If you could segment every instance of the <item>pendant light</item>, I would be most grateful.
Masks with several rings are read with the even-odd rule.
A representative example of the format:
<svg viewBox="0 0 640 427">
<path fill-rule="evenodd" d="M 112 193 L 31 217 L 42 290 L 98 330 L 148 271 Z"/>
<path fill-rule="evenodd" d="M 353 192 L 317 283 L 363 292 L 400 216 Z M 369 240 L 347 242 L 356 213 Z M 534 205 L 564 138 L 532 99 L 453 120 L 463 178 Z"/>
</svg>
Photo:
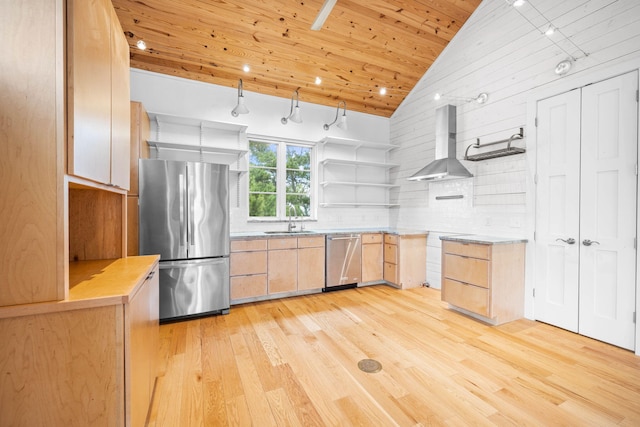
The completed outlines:
<svg viewBox="0 0 640 427">
<path fill-rule="evenodd" d="M 337 127 L 344 130 L 347 130 L 346 109 L 346 101 L 339 101 L 337 108 L 335 120 L 329 124 L 324 124 L 323 128 L 324 128 L 325 132 L 329 130 L 331 126 L 337 123 Z M 343 114 L 339 117 L 341 104 L 343 107 Z M 337 121 L 340 117 L 340 122 Z"/>
<path fill-rule="evenodd" d="M 295 90 L 291 98 L 291 107 L 289 116 L 281 118 L 281 124 L 286 125 L 290 119 L 293 123 L 302 123 L 302 119 L 299 106 L 299 95 L 298 90 Z M 294 105 L 294 97 L 295 99 L 295 108 Z"/>
<path fill-rule="evenodd" d="M 250 113 L 244 102 L 243 89 L 243 83 L 242 79 L 239 79 L 238 90 L 238 102 L 235 108 L 231 111 L 231 115 L 234 117 L 238 117 L 240 113 L 241 114 L 246 114 Z"/>
</svg>

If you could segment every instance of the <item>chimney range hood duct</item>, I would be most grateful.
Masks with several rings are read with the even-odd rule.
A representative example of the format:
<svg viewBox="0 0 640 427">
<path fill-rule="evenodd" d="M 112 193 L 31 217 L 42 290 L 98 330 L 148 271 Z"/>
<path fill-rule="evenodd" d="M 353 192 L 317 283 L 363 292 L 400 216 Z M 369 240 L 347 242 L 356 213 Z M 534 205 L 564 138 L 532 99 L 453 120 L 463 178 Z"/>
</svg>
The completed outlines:
<svg viewBox="0 0 640 427">
<path fill-rule="evenodd" d="M 446 105 L 436 110 L 436 137 L 435 160 L 407 179 L 413 181 L 443 179 L 467 178 L 473 176 L 456 158 L 456 107 L 452 105 Z"/>
</svg>

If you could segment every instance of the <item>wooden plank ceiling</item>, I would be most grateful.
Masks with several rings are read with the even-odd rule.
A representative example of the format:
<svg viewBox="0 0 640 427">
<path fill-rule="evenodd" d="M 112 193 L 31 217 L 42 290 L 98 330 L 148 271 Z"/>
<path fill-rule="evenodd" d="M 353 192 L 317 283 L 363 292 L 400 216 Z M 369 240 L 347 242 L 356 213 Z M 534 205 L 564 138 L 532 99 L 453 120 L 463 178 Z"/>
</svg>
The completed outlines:
<svg viewBox="0 0 640 427">
<path fill-rule="evenodd" d="M 320 32 L 309 29 L 324 0 L 111 0 L 131 46 L 131 67 L 236 88 L 241 77 L 245 91 L 287 98 L 298 88 L 300 101 L 336 107 L 339 100 L 345 100 L 348 110 L 389 117 L 480 3 L 482 0 L 338 0 Z M 148 47 L 144 52 L 136 48 L 137 41 L 143 39 Z M 387 89 L 387 95 L 379 95 L 381 86 Z M 242 71 L 245 64 L 250 66 L 250 72 Z M 315 84 L 316 77 L 323 79 L 320 85 Z"/>
</svg>

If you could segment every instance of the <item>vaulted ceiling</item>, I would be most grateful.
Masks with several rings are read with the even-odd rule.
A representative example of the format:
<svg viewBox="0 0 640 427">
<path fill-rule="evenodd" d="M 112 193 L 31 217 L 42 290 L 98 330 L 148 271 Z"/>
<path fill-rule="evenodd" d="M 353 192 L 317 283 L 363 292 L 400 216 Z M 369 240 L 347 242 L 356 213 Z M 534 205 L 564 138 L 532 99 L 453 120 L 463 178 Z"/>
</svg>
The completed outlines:
<svg viewBox="0 0 640 427">
<path fill-rule="evenodd" d="M 349 110 L 388 117 L 392 114 L 482 0 L 338 0 L 319 32 L 310 29 L 324 0 L 111 0 L 131 46 L 131 67 L 236 88 L 239 79 L 243 79 L 243 90 L 287 98 L 299 87 L 299 101 L 336 107 L 340 100 L 345 101 Z M 144 40 L 148 48 L 143 51 L 136 47 L 137 40 Z M 323 82 L 318 85 L 314 82 L 318 76 Z M 384 96 L 379 91 L 383 86 L 387 90 Z M 247 64 L 251 71 L 242 71 Z"/>
</svg>

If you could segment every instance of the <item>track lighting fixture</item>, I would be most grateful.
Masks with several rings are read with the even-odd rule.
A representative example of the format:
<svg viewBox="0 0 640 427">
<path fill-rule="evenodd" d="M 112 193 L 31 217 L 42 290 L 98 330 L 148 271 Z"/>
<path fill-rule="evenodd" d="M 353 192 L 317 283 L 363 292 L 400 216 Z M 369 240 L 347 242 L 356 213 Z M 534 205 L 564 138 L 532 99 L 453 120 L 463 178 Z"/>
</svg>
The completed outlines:
<svg viewBox="0 0 640 427">
<path fill-rule="evenodd" d="M 572 65 L 572 61 L 570 59 L 566 59 L 558 63 L 554 70 L 556 74 L 561 76 L 562 75 L 566 74 L 570 69 Z"/>
<path fill-rule="evenodd" d="M 299 95 L 298 90 L 295 90 L 291 98 L 291 107 L 289 116 L 281 118 L 281 124 L 286 125 L 290 119 L 293 123 L 302 123 L 302 118 L 300 113 L 299 102 Z M 295 108 L 294 105 L 294 97 L 295 99 Z"/>
<path fill-rule="evenodd" d="M 250 113 L 244 102 L 243 89 L 243 84 L 242 79 L 239 79 L 238 90 L 238 102 L 235 108 L 231 111 L 231 115 L 234 117 L 238 117 L 239 114 L 246 114 Z"/>
<path fill-rule="evenodd" d="M 473 98 L 461 97 L 446 95 L 439 93 L 434 94 L 434 100 L 438 100 L 443 98 L 457 100 L 462 100 L 466 102 L 474 102 L 478 104 L 483 104 L 487 102 L 489 97 L 488 93 L 482 91 L 477 97 Z"/>
<path fill-rule="evenodd" d="M 340 118 L 339 124 L 338 122 L 337 127 L 347 131 L 346 108 L 346 101 L 339 101 L 337 108 L 336 115 L 334 121 L 328 124 L 324 124 L 323 127 L 325 131 L 328 131 L 332 125 L 336 124 Z M 343 114 L 339 118 L 340 108 L 341 104 L 343 107 Z"/>
</svg>

